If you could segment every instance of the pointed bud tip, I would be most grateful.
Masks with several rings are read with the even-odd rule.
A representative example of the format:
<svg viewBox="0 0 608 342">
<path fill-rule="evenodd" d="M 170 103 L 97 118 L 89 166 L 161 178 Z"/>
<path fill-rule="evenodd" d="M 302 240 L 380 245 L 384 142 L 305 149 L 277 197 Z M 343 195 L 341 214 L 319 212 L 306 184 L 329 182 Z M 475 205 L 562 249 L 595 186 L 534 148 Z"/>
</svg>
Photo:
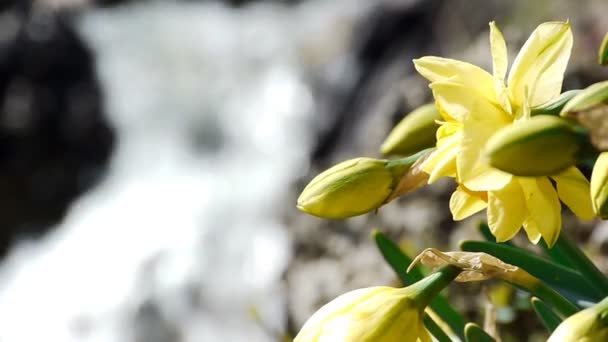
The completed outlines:
<svg viewBox="0 0 608 342">
<path fill-rule="evenodd" d="M 381 146 L 380 151 L 383 155 L 396 155 L 405 156 L 413 154 L 430 147 L 434 146 L 436 142 L 436 132 L 439 126 L 436 121 L 442 118 L 434 103 L 428 103 L 417 108 L 408 114 L 393 128 L 384 141 Z"/>
</svg>

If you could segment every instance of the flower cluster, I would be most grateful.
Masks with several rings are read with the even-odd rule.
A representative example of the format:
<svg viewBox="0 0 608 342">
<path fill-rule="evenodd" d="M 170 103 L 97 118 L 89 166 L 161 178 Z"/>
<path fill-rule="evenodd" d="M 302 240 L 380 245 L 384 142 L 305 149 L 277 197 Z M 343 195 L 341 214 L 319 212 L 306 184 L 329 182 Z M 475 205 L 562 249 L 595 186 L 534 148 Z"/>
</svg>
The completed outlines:
<svg viewBox="0 0 608 342">
<path fill-rule="evenodd" d="M 408 115 L 393 129 L 380 149 L 382 154 L 406 156 L 399 159 L 356 158 L 338 164 L 315 177 L 306 187 L 298 199 L 297 208 L 311 215 L 339 219 L 368 213 L 404 194 L 443 177 L 454 178 L 456 186 L 449 205 L 454 220 L 460 220 L 487 209 L 487 223 L 479 226 L 487 241 L 462 241 L 461 251 L 444 253 L 430 247 L 412 261 L 395 244 L 378 232 L 374 232 L 374 239 L 382 255 L 404 283 L 413 285 L 404 288 L 374 287 L 351 291 L 326 304 L 310 318 L 295 338 L 295 342 L 341 341 L 430 341 L 429 330 L 437 340 L 446 341 L 455 336 L 466 341 L 494 341 L 493 336 L 473 323 L 468 323 L 437 294 L 452 281 L 481 281 L 493 278 L 509 283 L 532 294 L 531 305 L 551 334 L 549 341 L 598 341 L 608 339 L 608 280 L 576 245 L 560 234 L 562 202 L 581 219 L 608 218 L 608 81 L 596 83 L 585 89 L 561 93 L 562 82 L 573 45 L 573 37 L 569 22 L 547 22 L 538 26 L 520 50 L 509 71 L 506 42 L 493 21 L 490 25 L 490 48 L 493 64 L 492 74 L 472 64 L 442 57 L 424 57 L 414 60 L 416 70 L 430 82 L 434 103 L 424 105 Z M 511 245 L 497 243 L 512 239 L 522 227 L 535 245 L 543 238 L 548 258 L 540 257 Z M 425 311 L 428 304 L 454 335 L 450 337 Z M 608 34 L 599 52 L 600 64 L 608 64 Z M 590 182 L 577 167 L 583 161 L 594 166 Z M 415 266 L 418 261 L 439 271 L 425 277 Z M 581 311 L 580 302 L 596 302 L 593 306 Z M 417 276 L 404 274 L 406 269 L 416 269 Z M 497 332 L 490 326 L 486 331 Z"/>
<path fill-rule="evenodd" d="M 471 64 L 450 59 L 435 57 L 424 57 L 414 61 L 417 71 L 431 82 L 430 87 L 443 120 L 437 132 L 437 148 L 422 167 L 430 176 L 430 183 L 443 176 L 454 177 L 459 186 L 449 201 L 454 220 L 460 220 L 486 208 L 489 226 L 497 241 L 508 241 L 523 227 L 532 242 L 537 243 L 541 237 L 551 246 L 555 243 L 561 229 L 561 211 L 560 198 L 577 216 L 588 220 L 594 216 L 589 195 L 589 182 L 576 167 L 572 166 L 554 174 L 531 177 L 516 176 L 491 166 L 483 152 L 487 142 L 502 129 L 531 119 L 531 108 L 547 103 L 559 96 L 564 72 L 569 58 L 573 40 L 569 22 L 548 22 L 540 25 L 532 34 L 515 59 L 507 78 L 507 50 L 503 36 L 494 23 L 490 23 L 490 40 L 493 63 L 493 75 Z M 543 165 L 544 154 L 539 153 L 536 160 L 512 161 L 516 163 L 531 163 Z M 551 184 L 552 179 L 556 184 L 556 188 Z"/>
</svg>

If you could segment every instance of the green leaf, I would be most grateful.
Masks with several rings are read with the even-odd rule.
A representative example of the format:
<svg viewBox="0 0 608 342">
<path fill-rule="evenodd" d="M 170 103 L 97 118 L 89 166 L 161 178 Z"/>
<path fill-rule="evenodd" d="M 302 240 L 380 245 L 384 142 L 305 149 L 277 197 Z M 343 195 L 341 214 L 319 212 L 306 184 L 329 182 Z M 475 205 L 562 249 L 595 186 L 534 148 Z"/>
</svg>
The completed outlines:
<svg viewBox="0 0 608 342">
<path fill-rule="evenodd" d="M 383 257 L 395 272 L 403 283 L 406 285 L 412 284 L 424 278 L 423 272 L 419 266 L 415 266 L 409 273 L 405 272 L 413 260 L 403 252 L 396 243 L 391 240 L 378 230 L 373 230 L 372 236 Z M 459 312 L 452 307 L 444 296 L 440 295 L 432 299 L 430 306 L 435 312 L 456 334 L 462 338 L 464 337 L 464 329 L 466 322 Z"/>
<path fill-rule="evenodd" d="M 420 267 L 417 265 L 412 268 L 408 274 L 407 269 L 413 260 L 402 251 L 398 245 L 381 232 L 375 229 L 372 233 L 374 240 L 383 257 L 395 272 L 405 285 L 412 284 L 424 278 L 424 275 Z"/>
<path fill-rule="evenodd" d="M 439 342 L 451 342 L 451 339 L 441 328 L 428 314 L 424 314 L 423 321 L 426 328 Z"/>
<path fill-rule="evenodd" d="M 524 250 L 515 247 L 480 241 L 465 241 L 461 243 L 461 250 L 472 252 L 484 252 L 500 259 L 504 262 L 520 267 L 557 290 L 568 298 L 572 298 L 574 293 L 577 299 L 581 298 L 586 300 L 595 302 L 604 298 L 603 292 L 586 279 L 578 272 L 569 268 L 546 259 Z"/>
<path fill-rule="evenodd" d="M 546 252 L 553 259 L 557 262 L 570 267 L 576 270 L 597 287 L 602 290 L 604 296 L 608 295 L 608 279 L 593 263 L 575 243 L 571 240 L 562 232 L 553 248 L 548 248 L 544 242 L 542 246 Z"/>
<path fill-rule="evenodd" d="M 562 321 L 560 317 L 546 304 L 543 301 L 536 297 L 532 297 L 531 302 L 532 306 L 536 313 L 539 317 L 542 323 L 548 331 L 550 333 L 552 333 Z"/>
<path fill-rule="evenodd" d="M 545 242 L 542 238 L 539 244 L 542 248 L 545 254 L 552 260 L 557 263 L 569 268 L 574 269 L 574 265 L 563 249 L 560 246 L 559 241 L 563 232 L 562 232 L 559 237 L 553 248 L 549 248 Z"/>
<path fill-rule="evenodd" d="M 465 327 L 465 342 L 495 342 L 495 339 L 475 323 L 467 323 Z"/>
</svg>

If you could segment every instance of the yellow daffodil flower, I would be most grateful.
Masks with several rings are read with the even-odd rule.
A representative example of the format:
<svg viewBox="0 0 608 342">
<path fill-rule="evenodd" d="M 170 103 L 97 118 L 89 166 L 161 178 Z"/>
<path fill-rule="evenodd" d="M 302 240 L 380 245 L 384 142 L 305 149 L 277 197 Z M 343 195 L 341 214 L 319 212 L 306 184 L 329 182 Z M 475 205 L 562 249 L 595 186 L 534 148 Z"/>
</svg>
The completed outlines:
<svg viewBox="0 0 608 342">
<path fill-rule="evenodd" d="M 569 22 L 549 22 L 541 24 L 531 35 L 515 59 L 507 78 L 507 47 L 501 32 L 492 21 L 490 25 L 490 43 L 493 62 L 493 75 L 472 64 L 440 57 L 424 57 L 414 61 L 417 71 L 431 82 L 430 87 L 443 120 L 437 132 L 436 150 L 432 153 L 422 167 L 429 175 L 429 184 L 442 176 L 455 177 L 459 186 L 450 199 L 450 208 L 455 220 L 463 219 L 487 207 L 488 224 L 497 241 L 510 240 L 523 226 L 532 242 L 537 243 L 542 237 L 550 247 L 555 243 L 561 228 L 561 210 L 560 199 L 577 215 L 584 219 L 591 219 L 593 214 L 589 192 L 589 182 L 575 166 L 557 174 L 537 177 L 519 177 L 491 167 L 483 153 L 486 142 L 499 130 L 516 122 L 527 121 L 530 117 L 530 108 L 539 106 L 558 97 L 573 42 Z M 556 184 L 556 188 L 551 184 L 552 179 Z"/>
</svg>

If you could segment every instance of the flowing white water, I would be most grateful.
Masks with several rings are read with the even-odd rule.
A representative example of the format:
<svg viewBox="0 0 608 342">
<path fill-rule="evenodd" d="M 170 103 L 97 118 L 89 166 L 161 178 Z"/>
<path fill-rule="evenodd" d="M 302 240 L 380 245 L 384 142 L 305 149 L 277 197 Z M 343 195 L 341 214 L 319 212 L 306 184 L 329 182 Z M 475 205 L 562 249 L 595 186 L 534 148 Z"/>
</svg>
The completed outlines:
<svg viewBox="0 0 608 342">
<path fill-rule="evenodd" d="M 290 257 L 289 237 L 278 215 L 292 202 L 285 202 L 289 183 L 306 171 L 311 144 L 315 102 L 306 80 L 311 69 L 349 59 L 343 49 L 347 36 L 335 36 L 368 6 L 364 1 L 320 1 L 292 7 L 263 4 L 236 10 L 214 4 L 152 2 L 87 13 L 80 19 L 80 30 L 96 56 L 97 69 L 106 99 L 105 107 L 119 140 L 103 182 L 73 204 L 64 222 L 44 238 L 16 246 L 0 268 L 0 341 L 272 341 L 276 339 L 268 330 L 280 332 L 286 324 L 285 294 L 280 280 Z M 266 330 L 250 318 L 252 306 L 258 310 Z"/>
</svg>

